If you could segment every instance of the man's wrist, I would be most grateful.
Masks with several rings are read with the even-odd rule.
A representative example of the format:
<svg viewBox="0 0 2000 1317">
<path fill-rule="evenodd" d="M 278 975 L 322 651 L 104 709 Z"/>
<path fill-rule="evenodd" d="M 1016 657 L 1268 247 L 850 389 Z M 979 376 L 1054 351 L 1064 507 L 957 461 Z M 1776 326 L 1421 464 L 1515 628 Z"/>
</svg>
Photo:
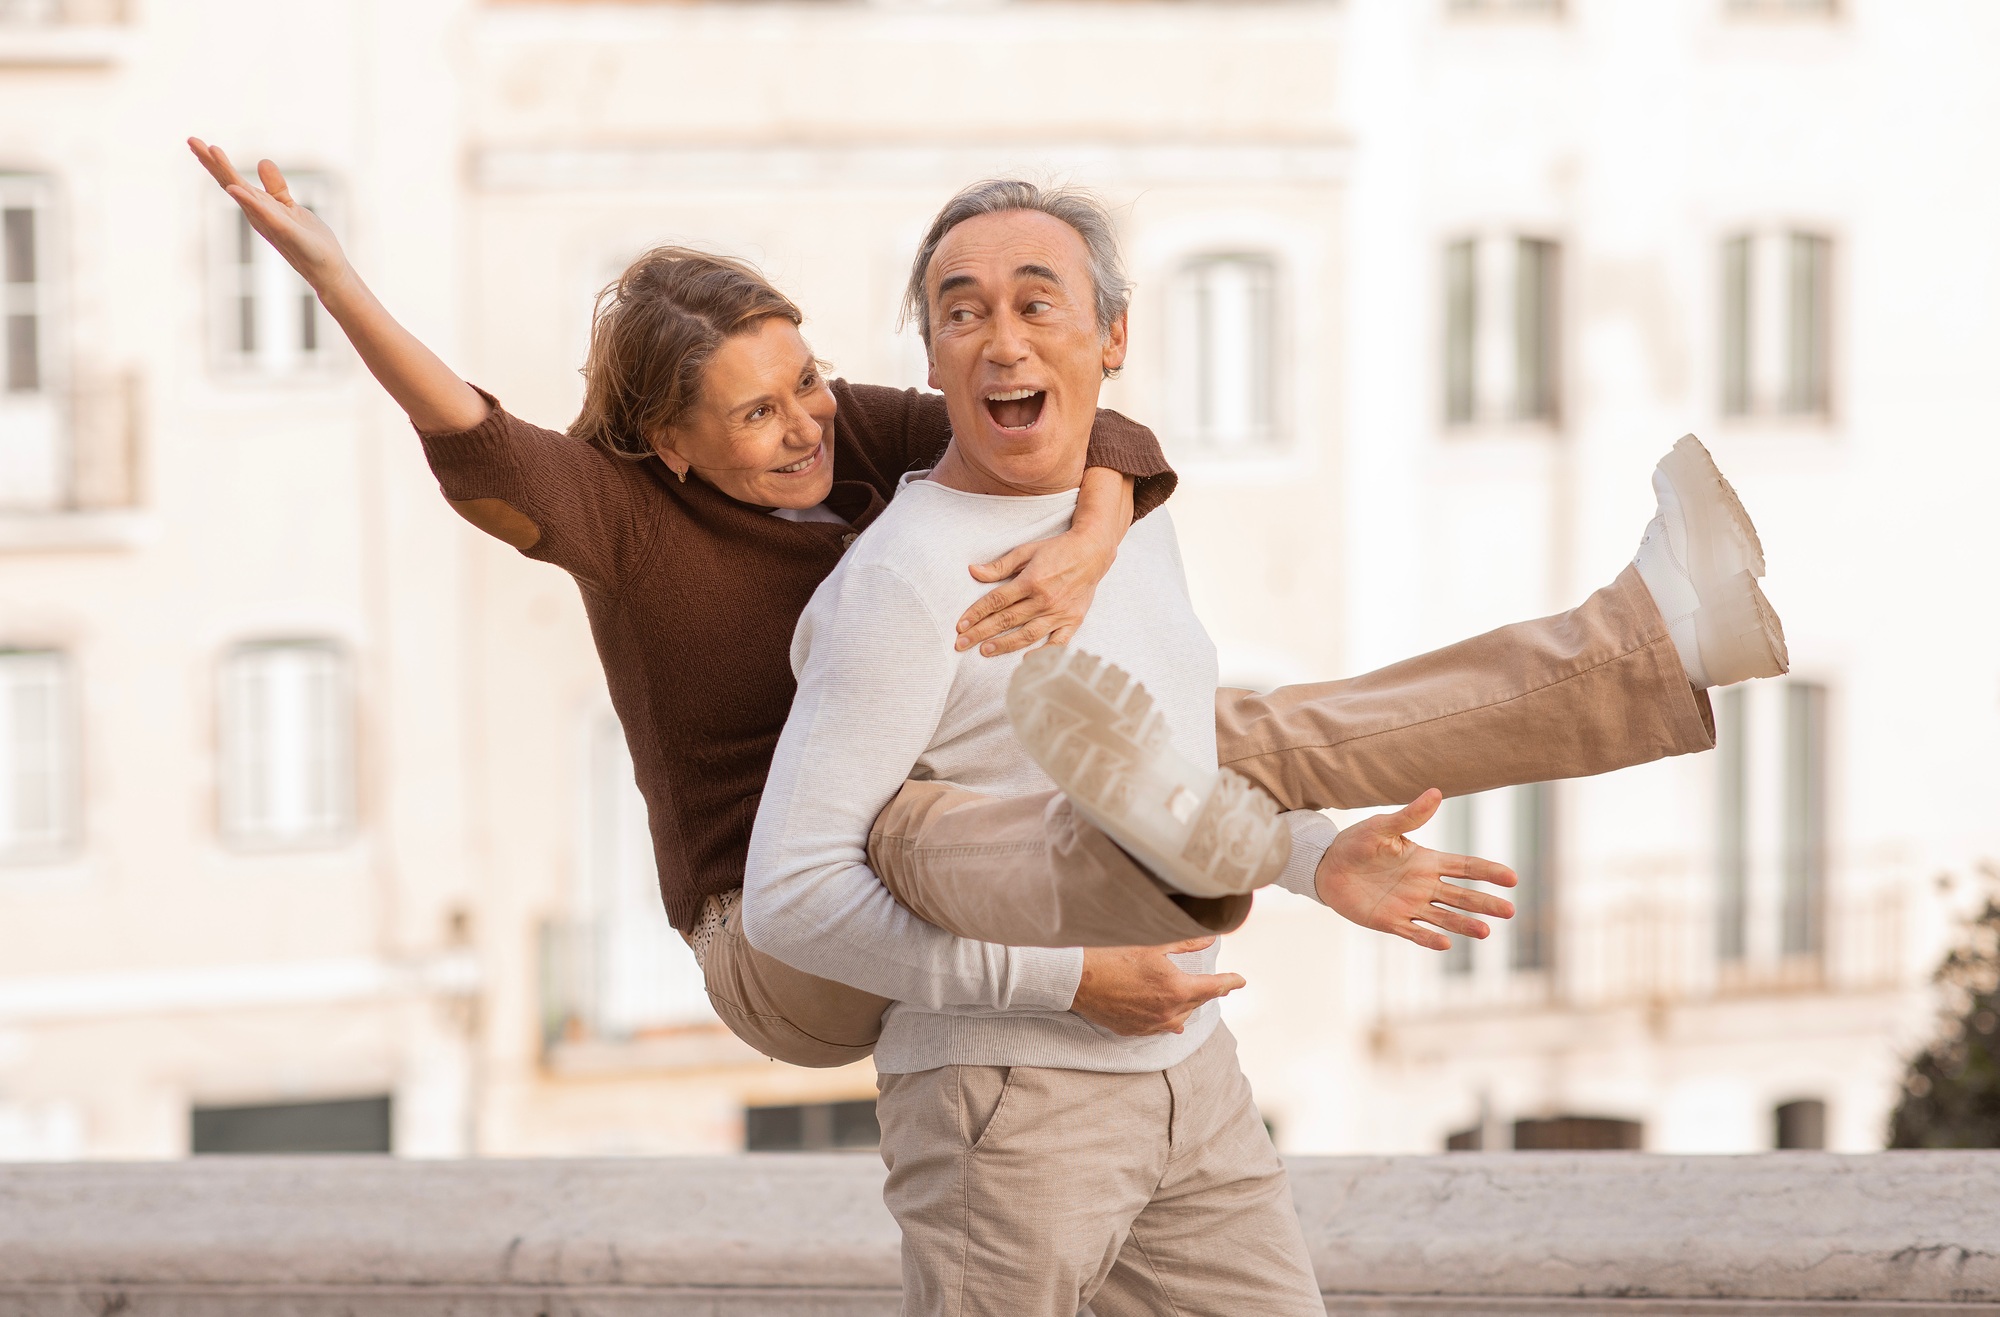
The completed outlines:
<svg viewBox="0 0 2000 1317">
<path fill-rule="evenodd" d="M 1316 811 L 1288 811 L 1281 816 L 1292 833 L 1292 853 L 1275 884 L 1323 905 L 1328 903 L 1319 889 L 1317 879 L 1327 851 L 1339 833 L 1339 827 L 1325 815 Z"/>
</svg>

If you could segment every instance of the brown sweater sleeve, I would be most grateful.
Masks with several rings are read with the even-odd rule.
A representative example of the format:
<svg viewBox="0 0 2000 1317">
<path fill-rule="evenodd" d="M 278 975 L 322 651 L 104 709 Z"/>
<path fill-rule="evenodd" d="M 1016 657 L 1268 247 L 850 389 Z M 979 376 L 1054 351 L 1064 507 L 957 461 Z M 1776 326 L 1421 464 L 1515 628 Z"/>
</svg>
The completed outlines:
<svg viewBox="0 0 2000 1317">
<path fill-rule="evenodd" d="M 898 474 L 933 466 L 951 437 L 946 401 L 940 394 L 836 381 L 833 387 L 843 412 L 842 435 L 860 446 L 879 465 Z M 1092 432 L 1086 465 L 1112 468 L 1134 478 L 1134 521 L 1163 504 L 1176 489 L 1177 475 L 1167 462 L 1153 431 L 1110 409 L 1099 409 Z"/>
<path fill-rule="evenodd" d="M 506 411 L 491 395 L 479 390 L 491 408 L 485 420 L 471 429 L 450 434 L 420 434 L 426 457 L 444 495 L 469 522 L 511 544 L 527 556 L 559 566 L 599 592 L 613 593 L 644 557 L 658 524 L 646 486 L 650 479 L 635 462 L 613 456 L 592 445 L 520 420 Z"/>
</svg>

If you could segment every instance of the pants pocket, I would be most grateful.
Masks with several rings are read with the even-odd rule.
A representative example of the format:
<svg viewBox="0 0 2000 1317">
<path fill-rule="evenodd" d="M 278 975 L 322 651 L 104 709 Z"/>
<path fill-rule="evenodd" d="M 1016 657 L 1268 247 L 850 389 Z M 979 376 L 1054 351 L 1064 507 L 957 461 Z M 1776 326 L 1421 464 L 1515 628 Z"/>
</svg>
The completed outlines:
<svg viewBox="0 0 2000 1317">
<path fill-rule="evenodd" d="M 991 1142 L 997 1142 L 996 1135 L 1010 1106 L 1009 1099 L 1015 1089 L 1015 1069 L 1011 1067 L 987 1066 L 958 1066 L 957 1069 L 966 1143 L 974 1152 Z"/>
</svg>

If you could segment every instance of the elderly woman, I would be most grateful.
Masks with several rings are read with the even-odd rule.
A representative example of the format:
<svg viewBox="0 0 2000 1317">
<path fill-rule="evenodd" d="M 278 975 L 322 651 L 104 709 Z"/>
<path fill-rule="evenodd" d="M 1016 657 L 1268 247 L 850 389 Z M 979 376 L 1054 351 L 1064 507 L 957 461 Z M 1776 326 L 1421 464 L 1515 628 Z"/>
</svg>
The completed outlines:
<svg viewBox="0 0 2000 1317">
<path fill-rule="evenodd" d="M 195 156 L 310 286 L 416 429 L 448 501 L 476 527 L 576 578 L 647 809 L 665 908 L 700 960 L 715 1009 L 736 1033 L 771 1056 L 805 1065 L 840 1065 L 870 1052 L 886 1000 L 806 974 L 749 947 L 736 914 L 751 826 L 795 687 L 789 661 L 794 628 L 811 594 L 910 473 L 931 466 L 950 436 L 942 398 L 825 380 L 794 305 L 748 265 L 677 247 L 646 252 L 600 298 L 592 329 L 583 409 L 566 436 L 522 422 L 458 376 L 390 316 L 355 273 L 328 227 L 292 198 L 276 166 L 260 163 L 261 190 L 243 181 L 221 150 L 191 139 Z M 1234 928 L 1248 912 L 1248 887 L 1279 877 L 1359 923 L 1439 950 L 1512 911 L 1500 897 L 1444 882 L 1446 876 L 1512 884 L 1504 867 L 1418 848 L 1402 836 L 1431 816 L 1440 794 L 1595 772 L 1713 745 L 1706 698 L 1691 686 L 1659 608 L 1631 569 L 1571 614 L 1505 629 L 1373 675 L 1263 696 L 1221 691 L 1217 711 L 1221 756 L 1294 811 L 1417 801 L 1338 834 L 1316 817 L 1291 865 L 1267 863 L 1223 897 L 1176 890 L 1068 812 L 1064 797 L 988 801 L 939 783 L 910 783 L 879 820 L 870 862 L 898 899 L 952 934 L 986 944 L 974 957 L 1004 983 L 1051 947 L 1089 947 L 1071 1010 L 1116 1033 L 1168 1032 L 1241 979 L 1180 973 L 1158 946 Z M 1102 411 L 1071 528 L 969 570 L 996 586 L 960 619 L 958 647 L 992 655 L 1068 638 L 1130 524 L 1169 496 L 1175 481 L 1149 431 Z M 1005 881 L 1039 889 L 995 891 L 966 837 L 1047 849 L 1045 872 L 1010 865 Z M 1490 680 L 1528 651 L 1574 675 L 1515 693 Z M 1479 703 L 1456 699 L 1456 675 L 1485 674 Z M 1087 911 L 1024 928 L 1022 910 Z M 1085 901 L 1050 901 L 1056 891 L 1089 893 Z"/>
</svg>

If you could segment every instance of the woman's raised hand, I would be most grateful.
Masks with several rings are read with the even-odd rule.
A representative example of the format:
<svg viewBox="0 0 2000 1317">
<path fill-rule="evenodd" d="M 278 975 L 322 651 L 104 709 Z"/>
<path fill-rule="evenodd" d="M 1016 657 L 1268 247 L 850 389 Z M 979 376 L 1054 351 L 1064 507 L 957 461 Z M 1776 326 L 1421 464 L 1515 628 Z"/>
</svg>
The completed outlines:
<svg viewBox="0 0 2000 1317">
<path fill-rule="evenodd" d="M 228 195 L 239 205 L 252 225 L 316 291 L 322 291 L 348 268 L 345 256 L 332 230 L 313 212 L 293 199 L 283 174 L 273 162 L 264 159 L 257 167 L 262 189 L 251 186 L 241 177 L 222 149 L 194 138 L 187 139 L 191 151 Z"/>
</svg>

